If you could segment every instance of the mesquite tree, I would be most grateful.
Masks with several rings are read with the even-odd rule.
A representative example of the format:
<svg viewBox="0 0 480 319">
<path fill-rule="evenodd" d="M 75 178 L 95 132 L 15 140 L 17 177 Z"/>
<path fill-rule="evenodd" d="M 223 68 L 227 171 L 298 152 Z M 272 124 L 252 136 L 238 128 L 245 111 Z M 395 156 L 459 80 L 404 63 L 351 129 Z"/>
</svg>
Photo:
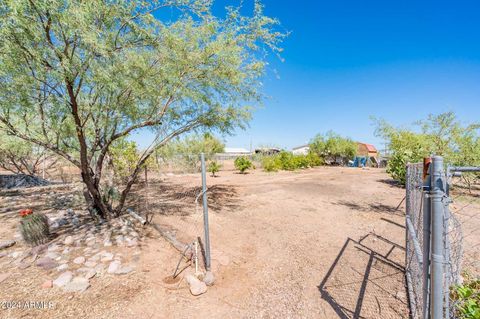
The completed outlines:
<svg viewBox="0 0 480 319">
<path fill-rule="evenodd" d="M 12 136 L 43 147 L 68 160 L 80 169 L 85 188 L 84 193 L 90 209 L 104 217 L 119 216 L 129 192 L 144 164 L 155 151 L 177 135 L 194 130 L 205 130 L 229 133 L 235 128 L 244 126 L 250 117 L 250 108 L 243 105 L 261 100 L 259 77 L 264 73 L 266 53 L 280 51 L 278 46 L 284 34 L 277 31 L 277 20 L 264 16 L 262 4 L 255 0 L 253 11 L 247 16 L 241 15 L 245 8 L 235 7 L 226 8 L 224 18 L 212 14 L 212 0 L 159 0 L 143 1 L 121 0 L 106 1 L 102 0 L 3 0 L 0 4 L 0 129 Z M 155 132 L 155 140 L 142 154 L 122 188 L 117 205 L 112 207 L 102 199 L 102 171 L 112 143 L 145 128 Z"/>
</svg>

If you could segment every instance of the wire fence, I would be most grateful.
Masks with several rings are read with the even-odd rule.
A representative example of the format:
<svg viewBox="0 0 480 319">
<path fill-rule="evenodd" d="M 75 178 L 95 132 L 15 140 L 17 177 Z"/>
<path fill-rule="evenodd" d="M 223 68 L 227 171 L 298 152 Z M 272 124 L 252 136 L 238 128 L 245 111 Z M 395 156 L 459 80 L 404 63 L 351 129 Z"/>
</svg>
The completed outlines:
<svg viewBox="0 0 480 319">
<path fill-rule="evenodd" d="M 423 243 L 424 227 L 424 223 L 423 208 L 424 204 L 423 183 L 423 163 L 409 164 L 407 168 L 406 181 L 406 225 L 407 229 L 406 234 L 406 260 L 405 265 L 407 281 L 412 317 L 415 319 L 422 318 L 425 305 L 424 290 L 425 284 L 426 286 L 423 265 L 423 253 L 425 248 Z"/>
<path fill-rule="evenodd" d="M 447 172 L 448 191 L 449 195 L 445 208 L 446 216 L 446 252 L 448 259 L 446 274 L 446 287 L 448 290 L 447 307 L 449 318 L 480 318 L 480 181 L 476 172 L 456 172 L 454 168 L 449 168 Z"/>
<path fill-rule="evenodd" d="M 206 194 L 208 190 L 206 183 L 206 162 L 202 165 L 201 154 L 190 154 L 176 157 L 176 161 L 170 161 L 170 165 L 160 162 L 158 167 L 150 167 L 145 170 L 145 174 L 139 180 L 136 186 L 135 195 L 129 204 L 144 213 L 161 235 L 179 250 L 179 260 L 172 272 L 173 277 L 177 276 L 185 266 L 194 265 L 197 273 L 201 270 L 209 270 L 209 239 L 204 227 L 208 227 L 208 221 L 205 221 L 205 209 L 209 209 L 202 204 L 207 201 Z"/>
<path fill-rule="evenodd" d="M 442 158 L 435 157 L 431 166 L 429 162 L 408 165 L 406 178 L 406 252 L 406 273 L 412 318 L 480 318 L 480 182 L 478 178 L 479 167 L 448 167 L 445 171 Z"/>
</svg>

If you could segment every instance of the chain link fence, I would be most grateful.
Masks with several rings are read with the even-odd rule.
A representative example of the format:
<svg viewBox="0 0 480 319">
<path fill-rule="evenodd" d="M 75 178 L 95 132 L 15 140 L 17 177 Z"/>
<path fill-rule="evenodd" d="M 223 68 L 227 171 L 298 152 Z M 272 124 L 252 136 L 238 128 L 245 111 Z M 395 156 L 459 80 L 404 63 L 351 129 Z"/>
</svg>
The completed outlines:
<svg viewBox="0 0 480 319">
<path fill-rule="evenodd" d="M 425 305 L 424 294 L 425 279 L 423 265 L 423 252 L 425 247 L 423 243 L 424 227 L 423 208 L 424 204 L 423 179 L 423 163 L 417 163 L 407 165 L 406 184 L 406 259 L 405 265 L 410 304 L 412 317 L 415 319 L 422 318 L 423 314 L 423 310 Z"/>
<path fill-rule="evenodd" d="M 480 318 L 480 185 L 478 177 L 479 167 L 450 167 L 444 169 L 442 157 L 434 157 L 431 166 L 429 161 L 407 165 L 406 186 L 406 273 L 412 318 Z"/>
</svg>

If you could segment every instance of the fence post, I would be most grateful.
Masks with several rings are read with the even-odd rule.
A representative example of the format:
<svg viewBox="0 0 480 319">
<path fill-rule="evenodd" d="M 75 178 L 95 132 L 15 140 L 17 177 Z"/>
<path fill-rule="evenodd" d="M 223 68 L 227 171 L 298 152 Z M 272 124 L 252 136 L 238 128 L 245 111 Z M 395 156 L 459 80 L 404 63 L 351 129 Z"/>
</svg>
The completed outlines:
<svg viewBox="0 0 480 319">
<path fill-rule="evenodd" d="M 431 188 L 430 192 L 431 202 L 431 236 L 431 282 L 430 305 L 431 319 L 440 319 L 444 317 L 443 308 L 444 304 L 443 302 L 444 294 L 443 290 L 444 268 L 444 252 L 443 229 L 443 205 L 442 201 L 444 194 L 444 171 L 443 158 L 440 156 L 434 156 L 432 160 L 431 177 Z"/>
<path fill-rule="evenodd" d="M 201 158 L 202 180 L 202 190 L 203 196 L 202 194 L 203 208 L 204 219 L 205 251 L 205 266 L 207 271 L 211 270 L 210 248 L 209 231 L 208 208 L 207 196 L 206 173 L 205 157 L 204 153 L 201 153 Z"/>
<path fill-rule="evenodd" d="M 423 246 L 423 263 L 422 267 L 423 277 L 422 297 L 423 303 L 423 319 L 429 319 L 429 301 L 430 279 L 430 253 L 431 231 L 431 199 L 428 195 L 428 193 L 431 189 L 431 166 L 432 158 L 424 158 L 423 167 L 423 183 L 422 187 L 423 207 L 421 208 L 423 213 L 423 240 L 422 238 Z"/>
</svg>

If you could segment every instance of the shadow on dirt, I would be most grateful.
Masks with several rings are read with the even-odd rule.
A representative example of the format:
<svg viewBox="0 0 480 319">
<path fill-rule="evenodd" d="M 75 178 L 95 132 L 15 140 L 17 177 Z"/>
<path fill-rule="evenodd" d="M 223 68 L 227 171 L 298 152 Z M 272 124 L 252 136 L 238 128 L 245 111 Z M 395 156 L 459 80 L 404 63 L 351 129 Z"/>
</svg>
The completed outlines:
<svg viewBox="0 0 480 319">
<path fill-rule="evenodd" d="M 403 206 L 404 199 L 396 206 L 387 205 L 380 203 L 359 204 L 359 203 L 352 201 L 341 200 L 333 203 L 333 204 L 347 207 L 352 210 L 364 212 L 385 213 L 391 214 L 393 215 L 404 216 L 403 210 Z"/>
<path fill-rule="evenodd" d="M 139 212 L 149 212 L 161 215 L 172 216 L 187 216 L 202 210 L 202 189 L 200 186 L 192 187 L 186 187 L 176 184 L 163 181 L 150 181 L 148 184 L 142 183 L 137 184 L 127 202 L 127 207 L 130 207 Z M 223 185 L 215 185 L 208 188 L 207 193 L 209 207 L 213 212 L 233 211 L 239 207 L 240 199 L 235 188 L 231 186 Z"/>
<path fill-rule="evenodd" d="M 404 189 L 404 185 L 401 183 L 395 180 L 391 179 L 378 179 L 377 182 L 385 184 L 390 186 L 391 187 L 399 188 Z"/>
<path fill-rule="evenodd" d="M 405 288 L 404 263 L 404 247 L 380 235 L 373 233 L 369 233 L 357 241 L 348 237 L 330 268 L 318 287 L 321 297 L 328 302 L 340 318 L 408 318 L 409 314 L 407 296 Z"/>
</svg>

